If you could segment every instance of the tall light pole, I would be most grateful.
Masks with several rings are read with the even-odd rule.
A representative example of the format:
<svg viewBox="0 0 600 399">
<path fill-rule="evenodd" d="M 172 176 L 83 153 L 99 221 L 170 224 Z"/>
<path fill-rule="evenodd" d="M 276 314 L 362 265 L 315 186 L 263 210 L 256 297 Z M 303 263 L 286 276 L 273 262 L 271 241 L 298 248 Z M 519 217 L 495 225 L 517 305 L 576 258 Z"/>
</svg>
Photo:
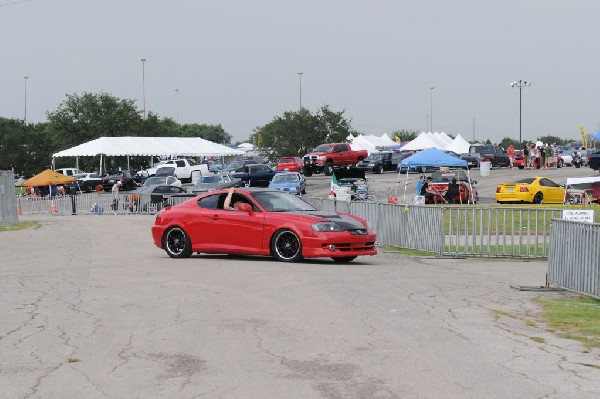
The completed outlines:
<svg viewBox="0 0 600 399">
<path fill-rule="evenodd" d="M 141 59 L 142 67 L 142 81 L 143 101 L 143 115 L 144 121 L 146 118 L 146 106 L 145 87 L 145 65 L 146 59 L 144 58 Z"/>
<path fill-rule="evenodd" d="M 513 82 L 510 84 L 512 88 L 517 87 L 519 90 L 519 143 L 522 143 L 522 88 L 527 86 L 531 86 L 531 82 L 527 81 L 520 80 Z"/>
<path fill-rule="evenodd" d="M 302 80 L 303 72 L 298 72 L 299 80 L 299 109 L 302 110 Z"/>
<path fill-rule="evenodd" d="M 27 125 L 27 79 L 29 78 L 28 76 L 24 76 L 24 125 Z"/>
<path fill-rule="evenodd" d="M 179 90 L 178 88 L 176 89 L 175 90 L 175 99 L 176 117 L 176 122 L 179 123 L 178 103 Z"/>
<path fill-rule="evenodd" d="M 430 130 L 429 125 L 430 121 L 429 117 L 431 116 L 428 114 L 424 115 L 426 116 L 426 122 L 427 130 L 425 131 L 429 132 Z"/>
<path fill-rule="evenodd" d="M 435 88 L 436 87 L 432 87 L 428 88 L 430 89 L 430 132 L 433 132 L 433 109 L 433 91 Z"/>
</svg>

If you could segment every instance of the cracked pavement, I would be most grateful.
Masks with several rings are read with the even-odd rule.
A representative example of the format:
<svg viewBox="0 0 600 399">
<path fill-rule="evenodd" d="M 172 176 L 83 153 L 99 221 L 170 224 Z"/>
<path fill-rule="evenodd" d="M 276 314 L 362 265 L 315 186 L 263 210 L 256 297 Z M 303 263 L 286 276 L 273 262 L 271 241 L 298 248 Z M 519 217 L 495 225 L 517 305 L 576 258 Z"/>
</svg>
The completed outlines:
<svg viewBox="0 0 600 399">
<path fill-rule="evenodd" d="M 600 350 L 587 351 L 577 342 L 558 338 L 546 330 L 533 298 L 549 298 L 573 294 L 562 292 L 538 292 L 514 291 L 509 285 L 544 285 L 547 263 L 506 260 L 412 258 L 388 253 L 358 259 L 346 266 L 322 259 L 298 264 L 283 264 L 267 258 L 212 255 L 194 255 L 191 259 L 173 260 L 153 245 L 150 232 L 153 216 L 33 216 L 20 219 L 41 221 L 42 228 L 0 233 L 0 398 L 371 398 L 595 398 L 600 396 Z"/>
</svg>

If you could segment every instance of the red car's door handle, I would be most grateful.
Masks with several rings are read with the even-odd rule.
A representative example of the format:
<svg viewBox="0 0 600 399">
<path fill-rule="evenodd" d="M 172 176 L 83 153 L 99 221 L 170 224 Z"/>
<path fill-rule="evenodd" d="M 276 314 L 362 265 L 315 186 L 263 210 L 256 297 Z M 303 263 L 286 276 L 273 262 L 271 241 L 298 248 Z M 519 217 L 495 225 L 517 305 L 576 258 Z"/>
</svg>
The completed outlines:
<svg viewBox="0 0 600 399">
<path fill-rule="evenodd" d="M 219 219 L 219 215 L 215 214 L 213 215 L 213 219 Z"/>
</svg>

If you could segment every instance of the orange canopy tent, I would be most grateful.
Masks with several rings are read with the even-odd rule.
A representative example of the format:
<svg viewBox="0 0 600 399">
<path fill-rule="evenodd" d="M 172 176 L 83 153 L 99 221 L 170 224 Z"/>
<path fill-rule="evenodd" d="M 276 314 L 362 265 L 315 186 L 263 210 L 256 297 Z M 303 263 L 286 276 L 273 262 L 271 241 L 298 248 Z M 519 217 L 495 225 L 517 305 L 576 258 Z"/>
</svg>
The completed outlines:
<svg viewBox="0 0 600 399">
<path fill-rule="evenodd" d="M 67 176 L 47 168 L 46 170 L 38 174 L 22 183 L 23 186 L 46 186 L 61 185 L 72 182 L 76 180 L 76 178 Z"/>
</svg>

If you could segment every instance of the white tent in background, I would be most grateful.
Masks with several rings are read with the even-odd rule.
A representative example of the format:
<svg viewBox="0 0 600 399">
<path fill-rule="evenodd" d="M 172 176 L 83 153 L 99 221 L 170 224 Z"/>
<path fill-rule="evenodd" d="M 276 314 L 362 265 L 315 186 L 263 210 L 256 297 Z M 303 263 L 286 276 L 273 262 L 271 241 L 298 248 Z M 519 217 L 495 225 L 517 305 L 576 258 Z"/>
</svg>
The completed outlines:
<svg viewBox="0 0 600 399">
<path fill-rule="evenodd" d="M 102 156 L 127 156 L 129 161 L 129 156 L 220 156 L 243 155 L 244 152 L 216 143 L 197 137 L 138 137 L 127 136 L 123 137 L 102 137 L 53 154 L 53 166 L 55 157 L 100 156 L 100 172 L 102 172 Z"/>
<path fill-rule="evenodd" d="M 403 151 L 406 150 L 416 151 L 430 148 L 434 147 L 440 149 L 443 145 L 434 139 L 432 135 L 428 133 L 422 132 L 413 140 L 399 149 Z"/>
<path fill-rule="evenodd" d="M 442 133 L 435 132 L 434 135 L 442 142 L 447 145 L 451 143 L 453 140 L 451 137 L 446 134 L 447 133 L 441 132 Z"/>
<path fill-rule="evenodd" d="M 369 135 L 360 135 L 356 137 L 348 137 L 348 141 L 352 140 L 350 145 L 353 150 L 367 150 L 369 153 L 377 151 L 377 147 L 386 147 L 396 145 L 396 143 L 392 140 L 385 133 L 381 136 Z"/>
<path fill-rule="evenodd" d="M 442 138 L 434 133 L 427 133 L 429 138 L 434 142 L 437 144 L 436 148 L 441 149 L 447 145 L 448 143 Z"/>
<path fill-rule="evenodd" d="M 452 151 L 458 154 L 464 153 L 468 153 L 469 151 L 470 145 L 459 133 L 456 138 L 449 144 L 444 148 L 442 148 L 446 151 Z"/>
</svg>

